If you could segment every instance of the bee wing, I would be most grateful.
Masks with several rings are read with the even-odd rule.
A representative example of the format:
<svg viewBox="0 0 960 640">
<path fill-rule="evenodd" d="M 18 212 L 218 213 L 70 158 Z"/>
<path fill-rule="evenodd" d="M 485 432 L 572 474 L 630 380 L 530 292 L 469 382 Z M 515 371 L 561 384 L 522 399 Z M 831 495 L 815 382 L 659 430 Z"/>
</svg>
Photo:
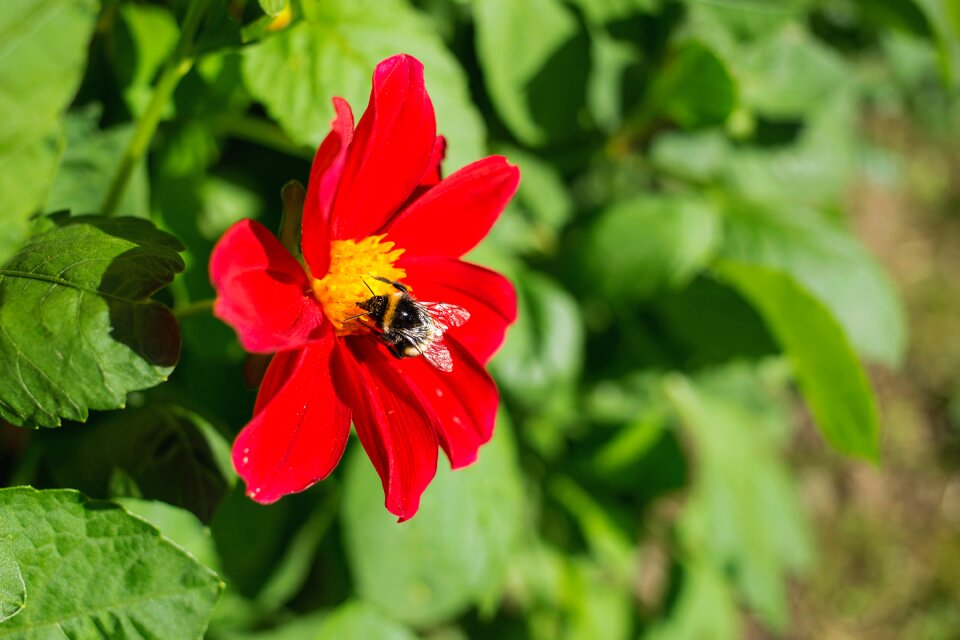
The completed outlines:
<svg viewBox="0 0 960 640">
<path fill-rule="evenodd" d="M 470 316 L 469 312 L 465 309 L 456 305 L 444 303 L 428 302 L 423 302 L 422 305 L 427 311 L 441 334 L 453 327 L 457 327 L 462 325 L 469 320 Z"/>
<path fill-rule="evenodd" d="M 428 344 L 422 351 L 423 357 L 435 367 L 440 370 L 448 373 L 452 371 L 453 367 L 453 362 L 450 353 L 439 337 Z"/>
</svg>

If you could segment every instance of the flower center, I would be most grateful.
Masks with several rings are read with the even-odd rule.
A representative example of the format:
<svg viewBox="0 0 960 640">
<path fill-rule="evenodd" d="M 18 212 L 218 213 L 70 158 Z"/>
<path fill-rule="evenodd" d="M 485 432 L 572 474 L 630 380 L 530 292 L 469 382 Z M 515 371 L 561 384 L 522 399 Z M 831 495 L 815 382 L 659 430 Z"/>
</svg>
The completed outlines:
<svg viewBox="0 0 960 640">
<path fill-rule="evenodd" d="M 312 287 L 315 296 L 339 336 L 370 331 L 364 323 L 350 318 L 364 313 L 356 304 L 368 299 L 373 295 L 385 295 L 394 291 L 392 286 L 373 277 L 375 276 L 394 281 L 402 280 L 406 275 L 405 270 L 393 266 L 404 250 L 394 248 L 394 242 L 384 241 L 385 235 L 366 237 L 360 241 L 348 240 L 332 241 L 329 273 L 321 279 L 314 279 Z"/>
</svg>

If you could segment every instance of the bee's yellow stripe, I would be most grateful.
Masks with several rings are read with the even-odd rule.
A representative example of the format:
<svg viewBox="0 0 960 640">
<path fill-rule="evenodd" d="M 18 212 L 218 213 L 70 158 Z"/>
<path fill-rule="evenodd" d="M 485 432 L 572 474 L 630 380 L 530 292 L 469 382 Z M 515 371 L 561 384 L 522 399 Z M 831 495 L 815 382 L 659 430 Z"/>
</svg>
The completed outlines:
<svg viewBox="0 0 960 640">
<path fill-rule="evenodd" d="M 388 295 L 387 307 L 384 313 L 382 321 L 382 329 L 385 333 L 389 331 L 399 302 L 403 295 L 398 292 Z"/>
</svg>

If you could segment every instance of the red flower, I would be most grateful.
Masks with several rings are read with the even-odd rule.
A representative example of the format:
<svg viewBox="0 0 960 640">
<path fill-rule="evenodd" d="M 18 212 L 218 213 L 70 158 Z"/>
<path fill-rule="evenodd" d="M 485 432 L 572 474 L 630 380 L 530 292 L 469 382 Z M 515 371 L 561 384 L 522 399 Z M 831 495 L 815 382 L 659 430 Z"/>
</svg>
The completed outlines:
<svg viewBox="0 0 960 640">
<path fill-rule="evenodd" d="M 352 420 L 364 448 L 382 479 L 388 510 L 403 520 L 416 514 L 422 493 L 435 475 L 439 444 L 455 469 L 474 462 L 479 447 L 491 438 L 498 401 L 497 389 L 484 368 L 516 314 L 515 293 L 510 283 L 496 272 L 459 260 L 486 235 L 517 188 L 520 173 L 501 156 L 486 157 L 441 180 L 440 167 L 446 142 L 437 136 L 433 107 L 424 87 L 422 63 L 404 54 L 382 61 L 375 70 L 370 101 L 355 131 L 349 104 L 334 98 L 336 117 L 313 162 L 304 208 L 301 247 L 306 268 L 262 225 L 246 219 L 228 230 L 212 252 L 210 273 L 218 295 L 214 313 L 234 328 L 247 351 L 275 354 L 261 385 L 252 418 L 233 444 L 233 462 L 252 499 L 265 504 L 310 486 L 330 474 L 343 454 Z M 356 306 L 375 294 L 384 296 L 397 290 L 370 275 L 402 283 L 416 299 L 458 305 L 470 313 L 469 321 L 442 336 L 454 364 L 448 373 L 420 357 L 396 358 L 379 341 L 370 321 L 350 318 L 364 312 Z"/>
</svg>

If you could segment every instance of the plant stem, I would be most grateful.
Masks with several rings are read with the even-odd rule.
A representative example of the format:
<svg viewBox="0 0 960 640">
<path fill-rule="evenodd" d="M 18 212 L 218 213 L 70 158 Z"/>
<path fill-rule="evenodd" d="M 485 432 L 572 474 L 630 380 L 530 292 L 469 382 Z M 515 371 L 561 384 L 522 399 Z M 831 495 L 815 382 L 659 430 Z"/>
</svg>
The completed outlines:
<svg viewBox="0 0 960 640">
<path fill-rule="evenodd" d="M 214 302 L 214 299 L 204 299 L 182 306 L 173 308 L 174 316 L 179 320 L 192 316 L 207 312 L 212 310 Z"/>
<path fill-rule="evenodd" d="M 135 130 L 125 151 L 101 208 L 101 213 L 105 216 L 112 216 L 116 211 L 134 169 L 138 165 L 149 146 L 163 113 L 164 109 L 180 81 L 190 71 L 195 59 L 190 55 L 192 46 L 202 19 L 211 0 L 194 0 L 190 3 L 176 48 L 168 60 L 153 92 L 150 102 L 138 121 Z"/>
</svg>

